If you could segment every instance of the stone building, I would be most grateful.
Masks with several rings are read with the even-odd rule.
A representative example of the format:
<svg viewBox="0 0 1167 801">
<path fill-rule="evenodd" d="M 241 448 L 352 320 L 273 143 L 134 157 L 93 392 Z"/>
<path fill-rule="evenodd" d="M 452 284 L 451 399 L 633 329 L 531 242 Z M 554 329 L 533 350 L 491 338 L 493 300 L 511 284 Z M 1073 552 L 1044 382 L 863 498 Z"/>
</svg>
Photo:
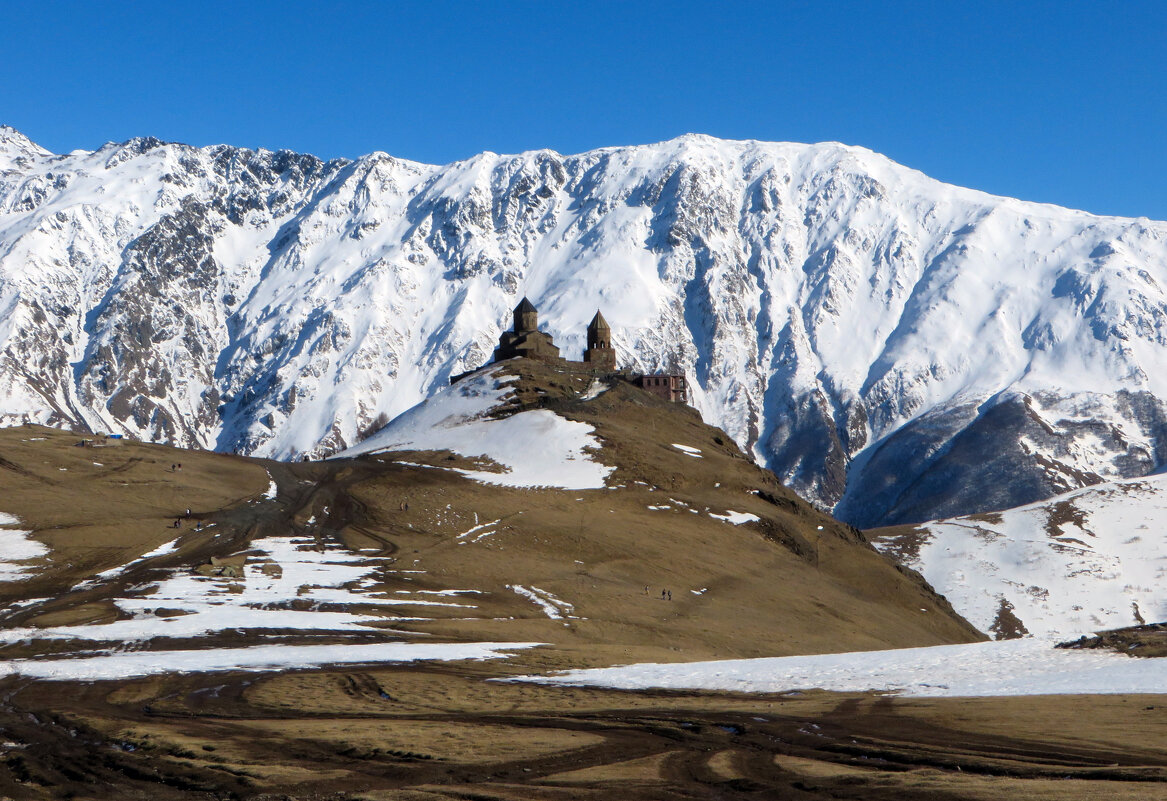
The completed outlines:
<svg viewBox="0 0 1167 801">
<path fill-rule="evenodd" d="M 616 371 L 617 365 L 615 352 L 611 345 L 611 329 L 598 309 L 587 329 L 587 348 L 584 353 L 583 361 L 590 366 L 600 369 L 611 371 Z"/>
<path fill-rule="evenodd" d="M 636 375 L 619 369 L 611 338 L 611 328 L 598 309 L 587 329 L 587 346 L 581 363 L 563 359 L 550 334 L 538 331 L 538 312 L 525 296 L 513 311 L 513 329 L 502 333 L 492 358 L 495 363 L 518 357 L 530 358 L 554 365 L 566 371 L 589 373 L 593 375 L 604 374 L 627 381 L 667 401 L 688 403 L 686 378 L 683 374 Z M 449 378 L 452 384 L 477 371 L 469 371 Z"/>
<path fill-rule="evenodd" d="M 649 392 L 671 402 L 688 403 L 686 377 L 680 374 L 637 375 L 633 380 L 636 385 Z"/>
<path fill-rule="evenodd" d="M 558 347 L 554 345 L 551 335 L 538 331 L 538 312 L 525 296 L 513 312 L 513 330 L 501 333 L 498 347 L 494 352 L 493 361 L 497 362 L 519 356 L 550 362 L 562 362 Z"/>
</svg>

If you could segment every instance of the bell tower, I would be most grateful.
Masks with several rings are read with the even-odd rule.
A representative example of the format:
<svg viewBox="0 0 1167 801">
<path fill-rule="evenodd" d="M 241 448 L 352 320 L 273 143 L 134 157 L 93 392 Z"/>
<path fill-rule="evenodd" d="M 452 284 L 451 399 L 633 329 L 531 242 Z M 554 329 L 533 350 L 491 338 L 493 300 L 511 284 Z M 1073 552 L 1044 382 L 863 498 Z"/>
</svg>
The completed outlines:
<svg viewBox="0 0 1167 801">
<path fill-rule="evenodd" d="M 525 296 L 514 310 L 513 315 L 513 330 L 516 335 L 537 331 L 538 329 L 537 310 Z"/>
<path fill-rule="evenodd" d="M 616 367 L 616 357 L 611 345 L 611 329 L 598 309 L 596 314 L 587 327 L 587 348 L 584 354 L 584 362 L 595 367 L 615 371 Z"/>
</svg>

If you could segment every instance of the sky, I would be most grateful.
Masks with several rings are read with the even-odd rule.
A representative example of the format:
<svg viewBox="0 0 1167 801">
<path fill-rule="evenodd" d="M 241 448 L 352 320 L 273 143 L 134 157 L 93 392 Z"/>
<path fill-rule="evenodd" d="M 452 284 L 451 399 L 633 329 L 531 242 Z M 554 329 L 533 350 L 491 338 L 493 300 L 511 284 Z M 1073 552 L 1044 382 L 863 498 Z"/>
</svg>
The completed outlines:
<svg viewBox="0 0 1167 801">
<path fill-rule="evenodd" d="M 650 143 L 693 132 L 727 138 L 802 142 L 837 141 L 866 147 L 944 181 L 1000 194 L 1110 214 L 1167 220 L 1167 2 L 702 3 L 686 2 L 311 2 L 94 3 L 45 1 L 6 4 L 0 29 L 0 119 L 56 153 L 146 135 L 198 145 L 223 143 L 352 158 L 377 150 L 417 161 L 447 164 L 485 150 L 507 153 L 546 147 L 567 154 L 606 146 Z"/>
</svg>

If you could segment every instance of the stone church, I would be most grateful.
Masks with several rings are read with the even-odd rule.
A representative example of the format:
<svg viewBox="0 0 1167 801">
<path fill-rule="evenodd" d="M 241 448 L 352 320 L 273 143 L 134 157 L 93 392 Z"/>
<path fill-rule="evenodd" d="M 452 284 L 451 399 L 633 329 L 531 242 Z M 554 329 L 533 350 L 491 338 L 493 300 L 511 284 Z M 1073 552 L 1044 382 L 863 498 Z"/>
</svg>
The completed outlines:
<svg viewBox="0 0 1167 801">
<path fill-rule="evenodd" d="M 538 315 L 536 309 L 525 296 L 513 312 L 513 330 L 503 332 L 494 353 L 493 362 L 498 362 L 516 357 L 531 358 L 551 362 L 558 362 L 562 361 L 558 347 L 554 345 L 552 336 L 538 330 Z"/>
<path fill-rule="evenodd" d="M 599 310 L 597 310 L 596 314 L 587 327 L 587 347 L 584 353 L 584 362 L 596 368 L 609 371 L 617 371 L 617 365 L 615 352 L 611 345 L 611 329 Z"/>
<path fill-rule="evenodd" d="M 512 330 L 502 333 L 491 361 L 495 363 L 518 357 L 534 359 L 569 369 L 582 370 L 593 373 L 621 374 L 611 339 L 611 329 L 599 309 L 587 328 L 587 345 L 582 362 L 573 362 L 563 358 L 551 335 L 538 329 L 538 311 L 525 296 L 514 310 Z M 657 374 L 645 375 L 626 373 L 620 376 L 650 393 L 669 401 L 687 403 L 687 386 L 684 374 Z M 450 379 L 452 383 L 468 374 L 463 374 Z"/>
<path fill-rule="evenodd" d="M 531 358 L 564 366 L 576 364 L 563 359 L 550 334 L 538 330 L 538 312 L 525 296 L 513 312 L 513 329 L 502 333 L 493 357 L 495 363 L 517 357 Z M 587 327 L 587 344 L 582 363 L 595 372 L 616 372 L 618 368 L 615 352 L 611 344 L 611 328 L 599 310 Z"/>
</svg>

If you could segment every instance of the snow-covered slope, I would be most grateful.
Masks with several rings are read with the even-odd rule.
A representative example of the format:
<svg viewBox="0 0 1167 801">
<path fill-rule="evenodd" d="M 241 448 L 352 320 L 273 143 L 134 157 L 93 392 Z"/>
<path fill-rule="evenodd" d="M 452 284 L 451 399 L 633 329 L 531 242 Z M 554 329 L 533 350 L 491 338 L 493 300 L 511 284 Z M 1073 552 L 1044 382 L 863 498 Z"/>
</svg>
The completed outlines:
<svg viewBox="0 0 1167 801">
<path fill-rule="evenodd" d="M 589 451 L 599 452 L 601 444 L 588 424 L 568 420 L 547 409 L 529 410 L 507 415 L 498 414 L 499 408 L 510 393 L 505 364 L 478 372 L 419 404 L 361 443 L 338 454 L 346 458 L 367 453 L 407 450 L 448 451 L 472 458 L 488 460 L 502 471 L 458 469 L 461 473 L 484 483 L 523 487 L 552 487 L 564 489 L 602 489 L 613 468 L 598 462 Z"/>
<path fill-rule="evenodd" d="M 1142 475 L 1167 461 L 1166 418 L 1167 223 L 1096 216 L 947 186 L 862 148 L 724 141 L 699 136 L 565 157 L 545 150 L 506 157 L 489 153 L 440 168 L 375 153 L 350 162 L 221 146 L 199 149 L 145 138 L 69 155 L 50 155 L 8 127 L 0 132 L 0 420 L 82 424 L 180 444 L 279 457 L 334 453 L 444 386 L 449 376 L 486 362 L 509 311 L 525 293 L 568 357 L 579 358 L 587 320 L 602 307 L 622 362 L 638 369 L 682 369 L 690 376 L 694 404 L 800 492 L 858 525 L 920 520 L 1030 502 L 1101 479 Z"/>
<path fill-rule="evenodd" d="M 1067 639 L 1102 630 L 1167 620 L 1167 540 L 1161 528 L 1167 517 L 1167 476 L 1157 475 L 1139 479 L 1111 482 L 1073 491 L 1046 501 L 1001 512 L 936 521 L 875 540 L 875 546 L 920 572 L 974 626 L 999 638 L 1027 634 Z"/>
</svg>

